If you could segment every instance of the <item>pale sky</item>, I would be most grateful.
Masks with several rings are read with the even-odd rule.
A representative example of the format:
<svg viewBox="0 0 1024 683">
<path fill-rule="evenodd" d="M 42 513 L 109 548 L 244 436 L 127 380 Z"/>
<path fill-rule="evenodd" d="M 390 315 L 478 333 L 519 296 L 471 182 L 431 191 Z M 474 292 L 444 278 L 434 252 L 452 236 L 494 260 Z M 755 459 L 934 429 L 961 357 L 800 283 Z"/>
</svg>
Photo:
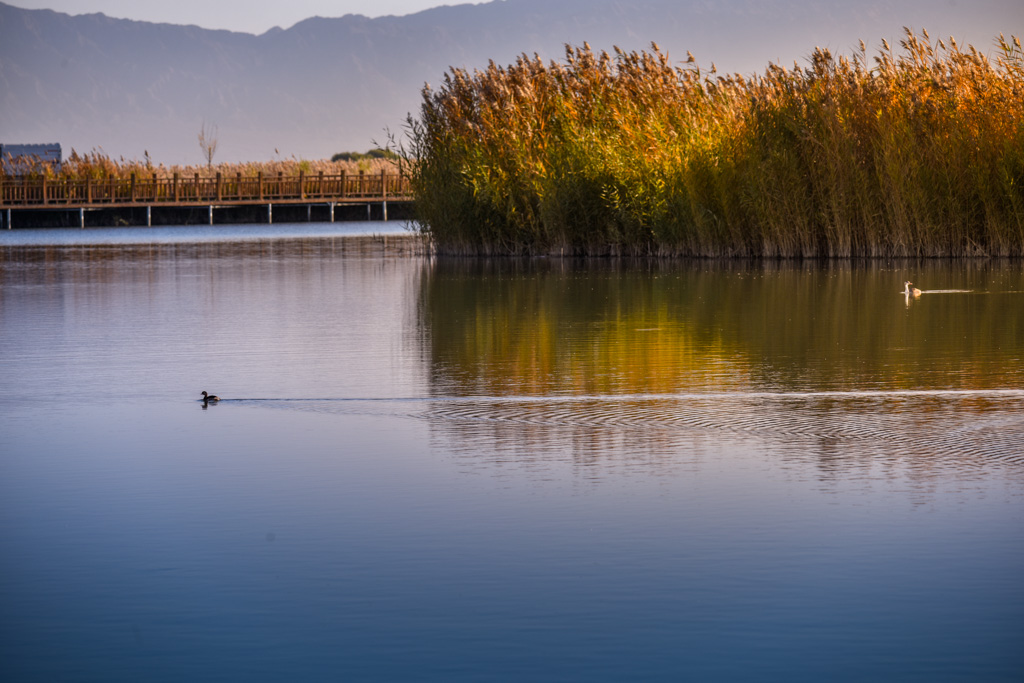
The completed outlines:
<svg viewBox="0 0 1024 683">
<path fill-rule="evenodd" d="M 287 28 L 304 19 L 315 16 L 338 17 L 348 14 L 360 14 L 371 17 L 409 14 L 440 5 L 463 4 L 480 0 L 289 0 L 270 2 L 258 0 L 3 0 L 7 4 L 28 9 L 49 9 L 73 15 L 99 12 L 111 17 L 179 24 L 192 24 L 211 29 L 225 29 L 260 34 L 275 26 Z"/>
</svg>

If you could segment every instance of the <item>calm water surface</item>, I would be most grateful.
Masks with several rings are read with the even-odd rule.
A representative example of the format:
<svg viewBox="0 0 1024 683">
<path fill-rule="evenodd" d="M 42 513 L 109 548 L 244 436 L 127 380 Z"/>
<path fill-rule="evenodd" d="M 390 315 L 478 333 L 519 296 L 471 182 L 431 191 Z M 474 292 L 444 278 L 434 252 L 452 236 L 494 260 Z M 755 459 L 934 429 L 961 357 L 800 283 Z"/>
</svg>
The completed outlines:
<svg viewBox="0 0 1024 683">
<path fill-rule="evenodd" d="M 11 681 L 350 680 L 781 680 L 1020 681 L 1024 673 L 1024 280 L 1019 262 L 786 264 L 435 260 L 359 253 L 340 236 L 256 233 L 242 239 L 82 242 L 57 246 L 0 244 L 0 675 Z M 907 278 L 926 291 L 915 301 L 898 294 Z M 204 388 L 226 400 L 206 408 L 197 399 Z"/>
</svg>

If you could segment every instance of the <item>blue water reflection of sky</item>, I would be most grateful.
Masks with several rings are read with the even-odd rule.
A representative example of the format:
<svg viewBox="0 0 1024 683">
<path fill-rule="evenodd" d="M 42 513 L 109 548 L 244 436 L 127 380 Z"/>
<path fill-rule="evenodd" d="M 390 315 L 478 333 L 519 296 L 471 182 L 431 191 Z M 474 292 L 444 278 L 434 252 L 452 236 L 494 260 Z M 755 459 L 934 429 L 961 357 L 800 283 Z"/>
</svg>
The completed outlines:
<svg viewBox="0 0 1024 683">
<path fill-rule="evenodd" d="M 49 228 L 0 230 L 0 246 L 69 246 L 92 245 L 171 244 L 185 244 L 302 238 L 319 238 L 409 234 L 415 230 L 415 224 L 407 221 L 356 221 L 329 223 L 284 223 L 264 225 L 250 224 L 206 226 L 202 225 L 180 226 L 76 228 Z"/>
<path fill-rule="evenodd" d="M 266 246 L 243 243 L 199 248 L 6 250 L 0 277 L 0 679 L 21 681 L 340 680 L 526 680 L 933 681 L 1014 680 L 1024 668 L 1024 546 L 1024 476 L 1016 460 L 971 452 L 887 449 L 859 431 L 818 438 L 829 411 L 849 413 L 856 427 L 895 405 L 884 398 L 816 407 L 813 397 L 780 403 L 716 399 L 722 408 L 801 421 L 813 438 L 777 438 L 768 429 L 721 429 L 715 424 L 665 422 L 697 404 L 695 397 L 641 399 L 441 395 L 449 360 L 430 341 L 441 321 L 422 307 L 442 307 L 453 325 L 483 314 L 484 308 L 420 296 L 438 274 L 433 260 L 335 252 L 322 240 Z M 928 399 L 951 426 L 973 419 L 1016 429 L 1015 399 L 993 393 L 982 410 L 956 397 Z M 204 388 L 227 399 L 205 409 L 197 399 Z M 467 277 L 465 286 L 487 288 L 509 279 Z M 735 279 L 727 272 L 712 283 L 728 288 Z M 913 311 L 891 292 L 896 311 Z"/>
</svg>

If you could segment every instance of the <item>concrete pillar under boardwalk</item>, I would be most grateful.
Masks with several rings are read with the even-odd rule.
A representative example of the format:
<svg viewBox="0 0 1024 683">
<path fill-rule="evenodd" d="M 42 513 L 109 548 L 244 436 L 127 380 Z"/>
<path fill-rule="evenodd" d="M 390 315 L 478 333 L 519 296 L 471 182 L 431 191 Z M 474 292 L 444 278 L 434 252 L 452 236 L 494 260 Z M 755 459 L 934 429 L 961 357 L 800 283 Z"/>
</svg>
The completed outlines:
<svg viewBox="0 0 1024 683">
<path fill-rule="evenodd" d="M 272 204 L 268 204 L 267 207 L 267 216 L 268 224 L 272 224 Z"/>
<path fill-rule="evenodd" d="M 383 219 L 385 222 L 388 220 L 387 215 L 387 201 L 386 198 L 383 202 Z"/>
<path fill-rule="evenodd" d="M 208 208 L 208 213 L 209 225 L 212 226 L 213 224 L 213 207 L 211 204 Z"/>
<path fill-rule="evenodd" d="M 80 229 L 84 229 L 85 225 L 84 214 L 85 216 L 84 208 L 79 208 L 79 217 Z"/>
<path fill-rule="evenodd" d="M 331 202 L 330 204 L 329 202 L 330 212 L 330 222 L 334 224 L 334 217 L 335 203 Z"/>
<path fill-rule="evenodd" d="M 147 218 L 147 227 L 151 227 L 152 226 L 151 215 L 151 206 L 147 206 L 146 208 Z"/>
</svg>

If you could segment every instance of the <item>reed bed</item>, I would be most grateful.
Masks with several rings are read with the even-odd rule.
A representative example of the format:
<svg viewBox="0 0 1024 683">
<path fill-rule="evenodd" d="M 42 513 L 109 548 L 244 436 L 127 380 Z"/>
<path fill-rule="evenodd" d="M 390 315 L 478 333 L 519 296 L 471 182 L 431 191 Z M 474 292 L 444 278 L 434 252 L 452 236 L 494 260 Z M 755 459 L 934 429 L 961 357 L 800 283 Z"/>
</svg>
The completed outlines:
<svg viewBox="0 0 1024 683">
<path fill-rule="evenodd" d="M 806 66 L 769 66 L 763 74 L 748 77 L 702 70 L 692 56 L 677 66 L 653 43 L 651 51 L 595 54 L 588 45 L 566 48 L 565 61 L 548 63 L 525 54 L 509 67 L 492 64 L 483 71 L 450 70 L 437 91 L 425 87 L 419 118 L 409 116 L 410 164 L 421 224 L 441 253 L 532 253 L 778 257 L 1024 256 L 1024 56 L 1019 38 L 997 39 L 993 59 L 970 47 L 907 31 L 898 51 L 886 43 L 870 60 L 863 42 L 855 55 L 835 57 L 826 49 L 815 49 Z"/>
<path fill-rule="evenodd" d="M 44 175 L 53 180 L 80 180 L 127 179 L 134 175 L 139 178 L 156 176 L 158 180 L 172 179 L 176 173 L 180 177 L 199 177 L 203 179 L 213 179 L 219 174 L 225 178 L 240 175 L 244 177 L 255 177 L 261 172 L 266 178 L 280 174 L 289 177 L 297 176 L 300 171 L 308 175 L 314 175 L 322 171 L 325 175 L 350 174 L 378 174 L 382 171 L 397 173 L 400 169 L 400 163 L 396 159 L 363 157 L 357 160 L 347 161 L 285 159 L 262 162 L 229 163 L 190 165 L 173 165 L 155 164 L 147 157 L 141 160 L 114 159 L 100 151 L 80 154 L 73 150 L 62 163 L 59 172 L 53 166 L 42 164 L 29 176 Z"/>
</svg>

